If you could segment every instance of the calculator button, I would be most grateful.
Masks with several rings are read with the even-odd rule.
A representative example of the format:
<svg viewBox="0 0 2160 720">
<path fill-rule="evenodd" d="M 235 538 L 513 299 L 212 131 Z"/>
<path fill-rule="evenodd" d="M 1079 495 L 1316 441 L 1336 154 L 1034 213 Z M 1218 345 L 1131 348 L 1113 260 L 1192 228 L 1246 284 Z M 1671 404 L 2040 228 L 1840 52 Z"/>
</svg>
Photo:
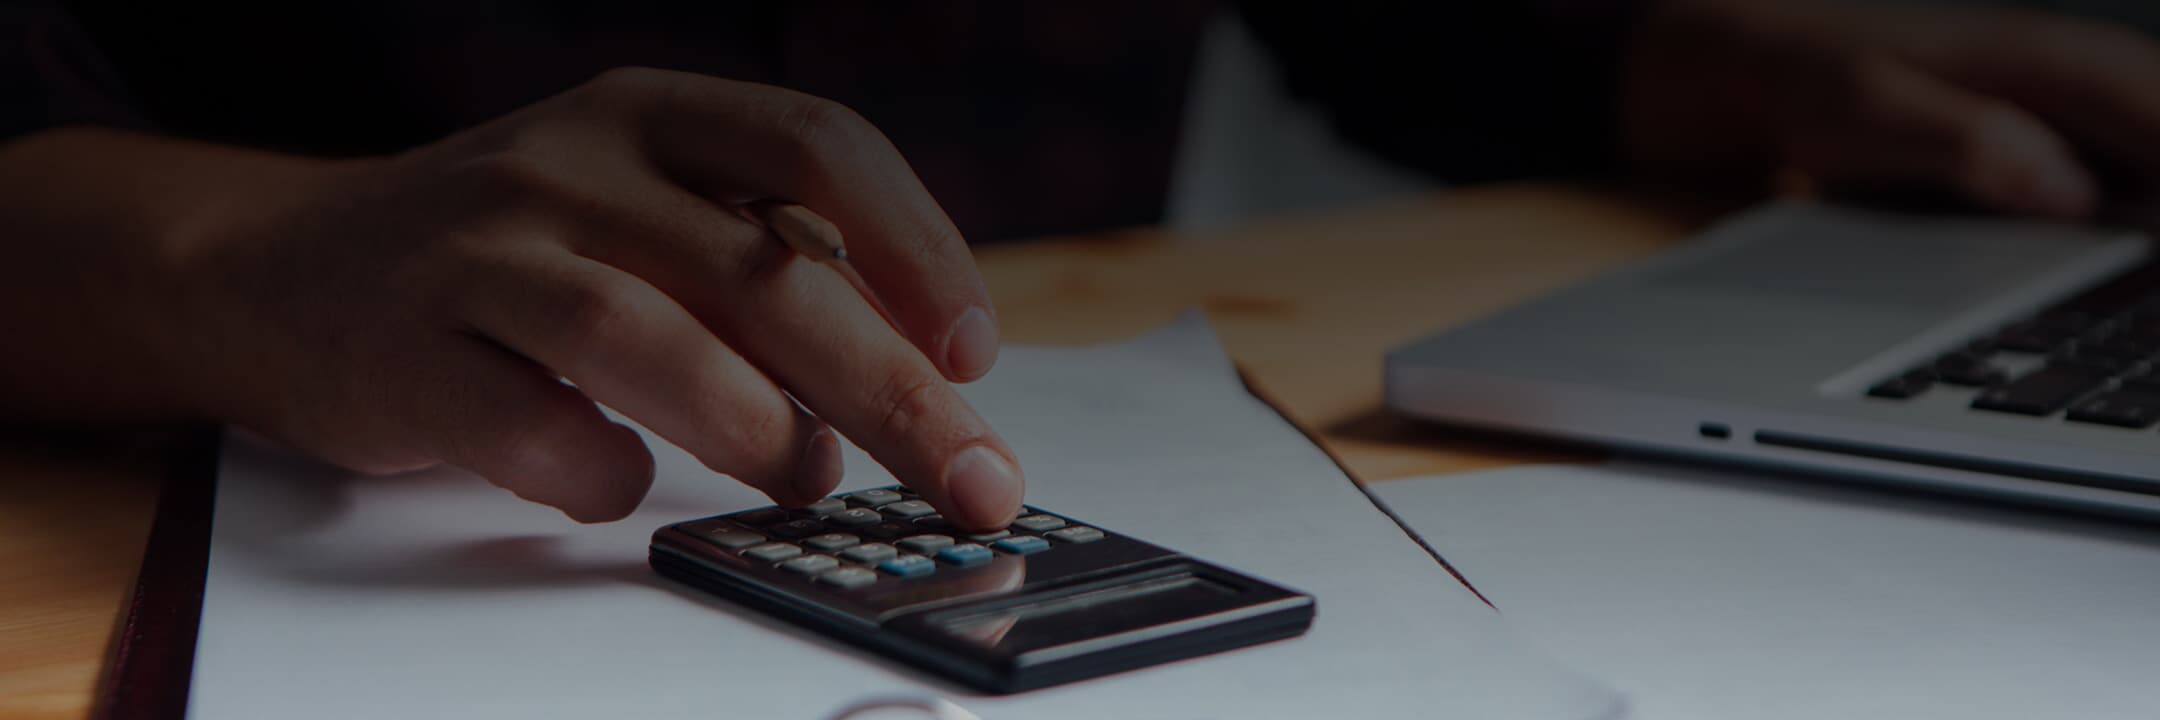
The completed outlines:
<svg viewBox="0 0 2160 720">
<path fill-rule="evenodd" d="M 907 500 L 880 507 L 879 511 L 897 519 L 912 519 L 936 514 L 936 510 L 927 503 L 920 500 Z"/>
<path fill-rule="evenodd" d="M 951 546 L 956 542 L 950 536 L 938 534 L 912 536 L 896 543 L 901 548 L 916 553 L 929 554 Z"/>
<path fill-rule="evenodd" d="M 847 509 L 845 502 L 837 498 L 824 498 L 801 508 L 802 511 L 819 516 L 829 515 Z"/>
<path fill-rule="evenodd" d="M 830 515 L 825 518 L 828 522 L 845 527 L 860 527 L 874 524 L 884 521 L 884 517 L 874 510 L 863 508 L 850 508 Z"/>
<path fill-rule="evenodd" d="M 754 526 L 764 526 L 786 521 L 789 516 L 786 511 L 778 508 L 768 507 L 735 514 L 727 517 L 732 520 L 742 524 Z"/>
<path fill-rule="evenodd" d="M 775 536 L 788 539 L 795 539 L 827 532 L 827 527 L 822 521 L 814 519 L 799 519 L 782 523 L 765 528 L 767 532 Z"/>
<path fill-rule="evenodd" d="M 865 564 L 874 564 L 895 557 L 897 553 L 893 546 L 881 543 L 870 543 L 849 548 L 838 553 L 841 558 L 854 562 Z"/>
<path fill-rule="evenodd" d="M 757 546 L 744 551 L 744 556 L 762 562 L 775 562 L 802 555 L 804 551 L 800 547 L 786 543 L 770 543 L 763 545 Z"/>
<path fill-rule="evenodd" d="M 916 525 L 935 530 L 944 531 L 949 531 L 955 529 L 955 526 L 941 515 L 930 515 L 915 519 Z"/>
<path fill-rule="evenodd" d="M 1084 526 L 1074 526 L 1046 533 L 1046 536 L 1060 541 L 1077 544 L 1098 541 L 1105 537 L 1103 532 L 1095 528 Z"/>
<path fill-rule="evenodd" d="M 804 575 L 815 575 L 837 567 L 840 563 L 830 556 L 820 555 L 806 555 L 788 560 L 779 564 L 780 569 Z"/>
<path fill-rule="evenodd" d="M 834 551 L 850 547 L 860 543 L 860 539 L 853 535 L 837 533 L 830 533 L 804 539 L 800 543 L 813 549 L 821 551 Z"/>
<path fill-rule="evenodd" d="M 878 569 L 892 575 L 903 577 L 915 577 L 929 574 L 935 571 L 935 562 L 925 556 L 913 554 L 902 554 L 878 564 Z"/>
<path fill-rule="evenodd" d="M 1018 555 L 1025 555 L 1049 549 L 1051 545 L 1048 541 L 1036 536 L 1013 536 L 995 542 L 990 546 L 1000 551 Z"/>
<path fill-rule="evenodd" d="M 851 505 L 874 508 L 880 506 L 902 501 L 903 499 L 899 493 L 886 489 L 875 489 L 857 492 L 846 496 L 846 501 Z"/>
<path fill-rule="evenodd" d="M 858 567 L 839 567 L 825 572 L 816 576 L 815 581 L 844 589 L 852 589 L 870 585 L 876 581 L 876 574 L 870 570 Z"/>
<path fill-rule="evenodd" d="M 888 540 L 905 537 L 921 531 L 911 523 L 891 521 L 881 523 L 857 529 L 857 533 L 863 537 L 882 540 Z"/>
<path fill-rule="evenodd" d="M 967 543 L 950 546 L 936 552 L 935 556 L 937 560 L 956 566 L 967 567 L 987 563 L 993 558 L 993 553 L 987 548 L 979 544 Z"/>
<path fill-rule="evenodd" d="M 1064 527 L 1066 523 L 1063 519 L 1055 516 L 1038 514 L 1018 518 L 1012 523 L 1013 527 L 1029 531 L 1042 532 Z"/>
<path fill-rule="evenodd" d="M 729 549 L 740 549 L 765 542 L 767 538 L 757 533 L 742 530 L 726 529 L 707 534 L 709 539 L 722 547 Z"/>
<path fill-rule="evenodd" d="M 999 530 L 988 533 L 965 535 L 968 540 L 979 543 L 986 543 L 1002 539 L 1011 536 L 1010 532 L 1006 530 Z"/>
</svg>

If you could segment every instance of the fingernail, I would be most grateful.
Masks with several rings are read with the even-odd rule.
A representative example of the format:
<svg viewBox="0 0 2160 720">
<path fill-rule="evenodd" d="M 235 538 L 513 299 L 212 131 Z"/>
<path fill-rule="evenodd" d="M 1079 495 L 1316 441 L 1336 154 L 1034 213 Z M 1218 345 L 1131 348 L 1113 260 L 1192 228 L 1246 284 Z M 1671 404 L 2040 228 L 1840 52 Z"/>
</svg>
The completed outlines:
<svg viewBox="0 0 2160 720">
<path fill-rule="evenodd" d="M 968 527 L 984 529 L 1005 527 L 1017 513 L 1023 491 L 1023 480 L 1003 455 L 985 446 L 975 446 L 959 453 L 952 461 L 946 473 L 946 491 L 959 516 L 955 520 Z"/>
<path fill-rule="evenodd" d="M 797 495 L 804 503 L 813 502 L 828 495 L 838 486 L 843 474 L 843 463 L 841 450 L 837 437 L 830 428 L 821 428 L 812 436 L 805 449 L 794 484 Z"/>
<path fill-rule="evenodd" d="M 955 322 L 947 342 L 946 353 L 946 366 L 959 380 L 971 380 L 979 378 L 988 372 L 997 359 L 999 340 L 997 327 L 985 310 L 979 307 L 971 307 Z"/>
</svg>

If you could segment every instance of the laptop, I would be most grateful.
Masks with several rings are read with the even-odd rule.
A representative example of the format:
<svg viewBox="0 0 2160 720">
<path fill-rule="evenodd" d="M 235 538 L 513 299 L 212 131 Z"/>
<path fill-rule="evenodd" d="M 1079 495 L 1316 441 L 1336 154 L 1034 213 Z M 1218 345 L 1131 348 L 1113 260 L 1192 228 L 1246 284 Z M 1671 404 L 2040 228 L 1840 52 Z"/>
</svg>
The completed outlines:
<svg viewBox="0 0 2160 720">
<path fill-rule="evenodd" d="M 2160 517 L 2160 282 L 2151 242 L 2136 233 L 2048 223 L 1916 214 L 1792 203 L 1754 210 L 1720 224 L 1686 246 L 1588 282 L 1392 350 L 1386 360 L 1386 402 L 1396 412 L 1441 422 L 1554 437 L 1625 449 L 1818 471 L 1849 477 L 2115 513 Z"/>
</svg>

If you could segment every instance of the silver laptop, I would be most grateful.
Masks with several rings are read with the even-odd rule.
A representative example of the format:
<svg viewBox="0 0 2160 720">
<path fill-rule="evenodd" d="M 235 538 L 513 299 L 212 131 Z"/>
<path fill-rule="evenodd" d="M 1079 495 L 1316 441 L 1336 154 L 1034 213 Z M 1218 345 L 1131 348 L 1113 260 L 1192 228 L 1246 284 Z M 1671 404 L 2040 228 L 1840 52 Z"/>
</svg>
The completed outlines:
<svg viewBox="0 0 2160 720">
<path fill-rule="evenodd" d="M 1759 209 L 1719 225 L 1688 245 L 1612 274 L 1394 350 L 1386 361 L 1386 397 L 1391 409 L 1421 418 L 1658 452 L 1830 471 L 1843 475 L 2142 515 L 2160 515 L 2160 274 L 2147 240 L 2136 234 L 2040 223 L 1911 215 L 1810 205 Z"/>
</svg>

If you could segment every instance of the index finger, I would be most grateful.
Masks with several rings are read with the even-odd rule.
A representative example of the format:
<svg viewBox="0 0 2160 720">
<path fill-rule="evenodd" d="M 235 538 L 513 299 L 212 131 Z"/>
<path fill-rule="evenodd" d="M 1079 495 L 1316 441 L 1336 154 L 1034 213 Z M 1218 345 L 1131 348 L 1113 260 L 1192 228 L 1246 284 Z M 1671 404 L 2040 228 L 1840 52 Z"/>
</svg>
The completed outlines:
<svg viewBox="0 0 2160 720">
<path fill-rule="evenodd" d="M 852 265 L 891 312 L 907 339 L 950 380 L 965 382 L 983 376 L 995 362 L 999 337 L 994 308 L 965 241 L 890 141 L 856 113 L 839 104 L 780 88 L 682 73 L 644 71 L 623 74 L 616 82 L 631 85 L 632 111 L 647 154 L 665 174 L 700 192 L 720 188 L 758 197 L 783 199 L 805 205 L 837 226 L 845 238 Z"/>
</svg>

